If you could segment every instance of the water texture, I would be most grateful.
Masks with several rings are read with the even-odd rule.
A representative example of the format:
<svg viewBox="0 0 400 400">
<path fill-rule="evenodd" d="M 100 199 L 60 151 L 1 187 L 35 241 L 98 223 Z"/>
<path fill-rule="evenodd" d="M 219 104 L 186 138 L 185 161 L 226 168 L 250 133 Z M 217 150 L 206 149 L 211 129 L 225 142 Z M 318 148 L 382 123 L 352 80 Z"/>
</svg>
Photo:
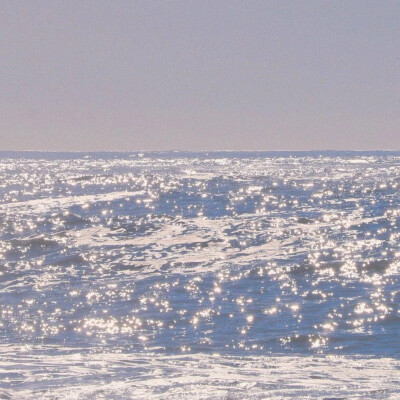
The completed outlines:
<svg viewBox="0 0 400 400">
<path fill-rule="evenodd" d="M 206 153 L 2 153 L 0 159 L 0 398 L 181 398 L 224 399 L 255 398 L 400 398 L 400 280 L 400 153 L 380 152 L 264 153 L 228 152 Z"/>
</svg>

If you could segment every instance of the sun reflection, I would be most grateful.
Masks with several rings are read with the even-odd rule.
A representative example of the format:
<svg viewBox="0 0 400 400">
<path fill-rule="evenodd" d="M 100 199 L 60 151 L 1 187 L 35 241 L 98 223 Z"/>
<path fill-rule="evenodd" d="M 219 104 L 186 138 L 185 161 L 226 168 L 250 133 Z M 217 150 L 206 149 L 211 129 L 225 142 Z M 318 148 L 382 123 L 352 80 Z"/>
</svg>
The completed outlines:
<svg viewBox="0 0 400 400">
<path fill-rule="evenodd" d="M 132 349 L 157 348 L 184 352 L 229 350 L 258 353 L 264 351 L 303 351 L 328 352 L 360 345 L 360 337 L 368 333 L 379 342 L 381 331 L 393 333 L 399 316 L 400 228 L 398 197 L 398 162 L 383 158 L 365 158 L 366 163 L 351 163 L 348 158 L 256 157 L 245 159 L 205 157 L 151 157 L 145 154 L 125 159 L 105 160 L 85 159 L 40 163 L 13 165 L 3 160 L 14 174 L 0 170 L 2 199 L 0 254 L 2 258 L 0 310 L 2 329 L 11 341 L 30 342 L 51 341 L 70 345 L 109 346 L 114 341 Z"/>
</svg>

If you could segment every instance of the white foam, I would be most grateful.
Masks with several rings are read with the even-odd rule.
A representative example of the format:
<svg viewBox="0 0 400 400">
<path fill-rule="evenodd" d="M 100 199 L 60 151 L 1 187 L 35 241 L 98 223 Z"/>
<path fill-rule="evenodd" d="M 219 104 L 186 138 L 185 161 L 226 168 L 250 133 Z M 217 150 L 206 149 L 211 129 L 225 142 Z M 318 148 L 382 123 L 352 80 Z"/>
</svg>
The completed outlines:
<svg viewBox="0 0 400 400">
<path fill-rule="evenodd" d="M 239 357 L 201 354 L 187 355 L 162 356 L 155 354 L 143 354 L 109 353 L 87 354 L 76 352 L 69 354 L 57 354 L 56 348 L 12 348 L 2 345 L 0 349 L 1 358 L 0 367 L 0 374 L 8 374 L 10 378 L 1 380 L 0 388 L 12 398 L 25 399 L 152 399 L 266 399 L 289 399 L 354 398 L 371 399 L 380 398 L 395 399 L 400 397 L 398 370 L 400 366 L 399 360 L 388 358 L 375 359 L 364 357 L 320 356 L 271 356 Z"/>
<path fill-rule="evenodd" d="M 119 192 L 103 193 L 99 194 L 74 196 L 52 197 L 10 203 L 0 204 L 0 211 L 13 210 L 19 209 L 24 210 L 29 209 L 30 212 L 46 212 L 52 209 L 58 208 L 63 209 L 75 205 L 83 205 L 92 203 L 113 201 L 127 197 L 133 197 L 145 194 L 145 191 L 121 191 Z"/>
</svg>

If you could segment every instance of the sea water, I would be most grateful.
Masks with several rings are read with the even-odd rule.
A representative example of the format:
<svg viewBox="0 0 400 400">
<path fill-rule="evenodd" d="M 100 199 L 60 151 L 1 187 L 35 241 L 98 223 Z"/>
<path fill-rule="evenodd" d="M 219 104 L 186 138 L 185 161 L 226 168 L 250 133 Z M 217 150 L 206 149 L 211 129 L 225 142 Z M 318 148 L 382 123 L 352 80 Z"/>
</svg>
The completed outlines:
<svg viewBox="0 0 400 400">
<path fill-rule="evenodd" d="M 400 398 L 400 153 L 382 152 L 235 152 L 79 153 L 1 152 L 0 165 L 0 398 L 136 399 L 187 398 L 215 399 L 308 398 Z"/>
</svg>

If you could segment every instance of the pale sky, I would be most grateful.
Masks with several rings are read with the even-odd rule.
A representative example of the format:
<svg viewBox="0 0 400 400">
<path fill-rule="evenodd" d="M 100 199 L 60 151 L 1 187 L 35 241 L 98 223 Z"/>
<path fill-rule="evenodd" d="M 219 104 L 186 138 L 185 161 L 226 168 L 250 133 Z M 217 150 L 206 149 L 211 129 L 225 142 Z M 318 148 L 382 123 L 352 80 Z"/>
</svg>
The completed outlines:
<svg viewBox="0 0 400 400">
<path fill-rule="evenodd" d="M 234 0 L 128 1 L 116 0 L 78 1 L 2 0 L 0 4 L 0 150 L 71 150 L 75 151 L 118 150 L 249 150 L 400 149 L 400 0 L 319 0 Z"/>
</svg>

